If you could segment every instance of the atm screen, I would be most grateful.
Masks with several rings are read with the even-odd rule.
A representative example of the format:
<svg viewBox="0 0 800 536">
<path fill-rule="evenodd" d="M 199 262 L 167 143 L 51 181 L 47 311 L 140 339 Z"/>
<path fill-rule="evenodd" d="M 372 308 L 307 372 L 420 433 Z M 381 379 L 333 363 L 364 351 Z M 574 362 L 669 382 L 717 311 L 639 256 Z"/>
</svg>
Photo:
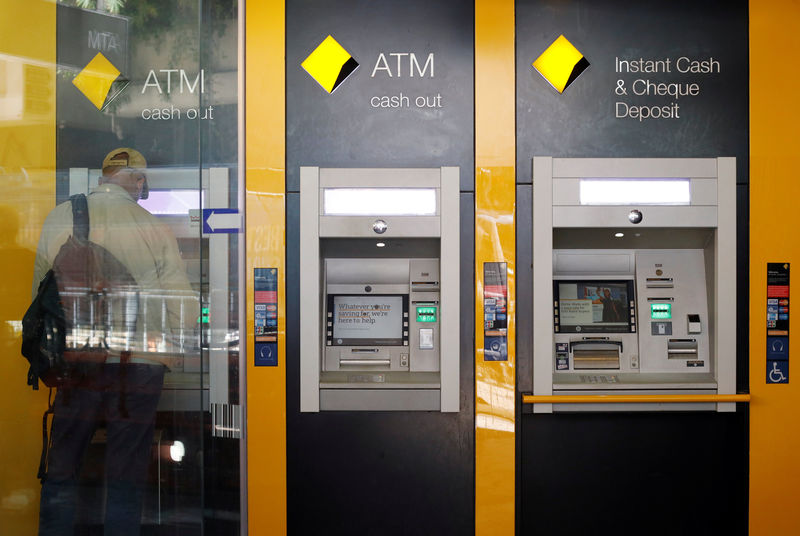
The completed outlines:
<svg viewBox="0 0 800 536">
<path fill-rule="evenodd" d="M 350 346 L 403 345 L 407 339 L 408 328 L 403 326 L 408 320 L 408 295 L 328 295 L 328 320 L 331 324 L 327 329 L 327 343 L 332 346 Z"/>
<path fill-rule="evenodd" d="M 558 305 L 555 317 L 556 330 L 561 332 L 594 333 L 610 332 L 615 333 L 632 331 L 631 314 L 633 295 L 633 281 L 625 280 L 556 280 L 554 284 L 554 298 Z"/>
</svg>

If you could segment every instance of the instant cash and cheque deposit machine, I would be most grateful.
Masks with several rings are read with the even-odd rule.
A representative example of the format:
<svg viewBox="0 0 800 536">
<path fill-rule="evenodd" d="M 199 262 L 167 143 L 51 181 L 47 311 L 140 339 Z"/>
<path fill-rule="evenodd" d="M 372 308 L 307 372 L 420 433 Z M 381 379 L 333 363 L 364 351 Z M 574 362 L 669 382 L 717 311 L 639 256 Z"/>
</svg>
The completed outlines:
<svg viewBox="0 0 800 536">
<path fill-rule="evenodd" d="M 301 412 L 328 410 L 425 410 L 453 412 L 459 411 L 459 168 L 448 167 L 429 169 L 342 169 L 302 167 L 300 181 L 300 252 Z"/>
<path fill-rule="evenodd" d="M 537 157 L 533 159 L 534 395 L 562 394 L 735 394 L 736 326 L 736 213 L 735 158 L 679 159 L 588 159 Z M 536 404 L 534 412 L 657 409 L 735 411 L 735 404 L 725 403 L 619 405 L 620 404 Z"/>
</svg>

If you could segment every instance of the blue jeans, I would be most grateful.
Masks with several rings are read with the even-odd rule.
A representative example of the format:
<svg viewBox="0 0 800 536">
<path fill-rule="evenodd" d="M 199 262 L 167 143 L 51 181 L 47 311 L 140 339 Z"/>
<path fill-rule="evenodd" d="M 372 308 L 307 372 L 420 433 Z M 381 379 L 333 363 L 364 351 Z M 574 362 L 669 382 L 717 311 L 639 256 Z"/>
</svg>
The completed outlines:
<svg viewBox="0 0 800 536">
<path fill-rule="evenodd" d="M 107 433 L 105 464 L 106 486 L 107 490 L 104 531 L 105 535 L 138 535 L 140 530 L 143 489 L 147 474 L 149 454 L 153 439 L 155 414 L 162 388 L 165 368 L 161 365 L 131 364 L 104 364 L 85 376 L 74 386 L 67 390 L 59 389 L 55 399 L 53 423 L 46 479 L 42 486 L 39 522 L 39 535 L 72 535 L 78 491 L 77 481 L 85 451 L 98 425 L 105 422 Z"/>
</svg>

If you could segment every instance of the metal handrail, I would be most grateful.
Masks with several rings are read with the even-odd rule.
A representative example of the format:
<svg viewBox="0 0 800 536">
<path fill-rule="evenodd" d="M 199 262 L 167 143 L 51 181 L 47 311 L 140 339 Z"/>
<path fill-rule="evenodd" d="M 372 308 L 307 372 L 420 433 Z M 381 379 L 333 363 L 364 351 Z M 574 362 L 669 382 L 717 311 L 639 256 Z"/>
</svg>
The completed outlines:
<svg viewBox="0 0 800 536">
<path fill-rule="evenodd" d="M 705 394 L 682 394 L 666 395 L 660 394 L 658 395 L 524 395 L 522 400 L 524 404 L 540 404 L 544 403 L 551 404 L 557 403 L 562 404 L 601 403 L 715 403 L 750 402 L 751 394 L 723 394 L 717 395 Z"/>
</svg>

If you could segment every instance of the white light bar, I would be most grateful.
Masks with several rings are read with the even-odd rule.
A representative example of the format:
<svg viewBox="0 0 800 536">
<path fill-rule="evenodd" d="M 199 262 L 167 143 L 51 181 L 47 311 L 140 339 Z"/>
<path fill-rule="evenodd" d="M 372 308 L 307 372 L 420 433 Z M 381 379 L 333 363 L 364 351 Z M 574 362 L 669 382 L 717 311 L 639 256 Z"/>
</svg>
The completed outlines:
<svg viewBox="0 0 800 536">
<path fill-rule="evenodd" d="M 579 180 L 580 205 L 689 205 L 691 201 L 690 188 L 690 180 L 686 178 L 666 178 L 650 179 L 638 178 L 602 179 L 589 178 Z"/>
<path fill-rule="evenodd" d="M 370 215 L 380 216 L 401 215 L 437 215 L 437 194 L 435 188 L 325 188 L 323 192 L 323 215 L 351 216 Z"/>
<path fill-rule="evenodd" d="M 204 206 L 205 192 L 201 192 L 199 196 L 197 190 L 187 189 L 172 189 L 168 190 L 150 190 L 148 198 L 139 200 L 139 204 L 149 212 L 154 215 L 187 215 L 190 209 L 200 209 L 201 205 Z"/>
</svg>

